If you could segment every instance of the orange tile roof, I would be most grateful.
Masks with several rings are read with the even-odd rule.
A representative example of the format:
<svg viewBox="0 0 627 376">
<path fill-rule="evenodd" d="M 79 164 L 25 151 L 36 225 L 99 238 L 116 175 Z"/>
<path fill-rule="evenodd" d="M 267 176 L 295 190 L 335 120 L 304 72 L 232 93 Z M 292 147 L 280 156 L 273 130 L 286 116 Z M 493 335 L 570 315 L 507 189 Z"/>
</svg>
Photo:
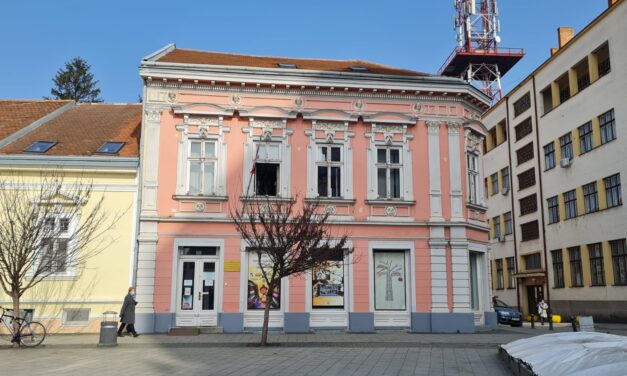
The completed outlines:
<svg viewBox="0 0 627 376">
<path fill-rule="evenodd" d="M 280 68 L 278 63 L 296 64 L 296 69 L 338 72 L 353 72 L 350 68 L 356 66 L 368 68 L 368 71 L 359 73 L 381 74 L 411 76 L 431 76 L 428 74 L 384 65 L 361 60 L 336 60 L 293 58 L 261 56 L 215 52 L 191 50 L 176 48 L 157 59 L 158 62 L 212 65 L 269 68 Z"/>
<path fill-rule="evenodd" d="M 141 116 L 142 108 L 141 104 L 93 104 L 81 103 L 45 123 L 39 127 L 0 149 L 0 154 L 33 154 L 24 152 L 24 149 L 38 141 L 53 141 L 58 143 L 42 155 L 69 156 L 83 156 L 98 155 L 96 151 L 105 141 L 117 141 L 126 143 L 117 155 L 125 157 L 137 157 L 139 153 L 139 144 L 141 125 Z"/>
<path fill-rule="evenodd" d="M 70 100 L 22 100 L 0 99 L 0 140 L 1 140 L 22 129 L 45 116 L 70 103 Z"/>
</svg>

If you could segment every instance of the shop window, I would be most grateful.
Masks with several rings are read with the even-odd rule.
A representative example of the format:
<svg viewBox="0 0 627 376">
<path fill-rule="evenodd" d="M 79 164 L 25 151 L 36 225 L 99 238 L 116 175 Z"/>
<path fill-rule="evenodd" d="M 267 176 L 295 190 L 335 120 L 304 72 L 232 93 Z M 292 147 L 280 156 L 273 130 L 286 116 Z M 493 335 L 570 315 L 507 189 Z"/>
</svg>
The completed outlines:
<svg viewBox="0 0 627 376">
<path fill-rule="evenodd" d="M 321 264 L 312 270 L 312 308 L 317 309 L 344 309 L 345 303 L 344 270 L 344 263 L 343 254 L 340 254 L 328 261 Z"/>
<path fill-rule="evenodd" d="M 374 295 L 375 310 L 382 311 L 406 311 L 406 296 L 405 251 L 379 251 L 375 250 L 373 255 L 374 261 Z"/>
<path fill-rule="evenodd" d="M 268 286 L 263 276 L 262 268 L 267 273 L 272 273 L 272 265 L 271 261 L 267 255 L 262 255 L 260 263 L 257 252 L 253 251 L 248 251 L 248 274 L 247 297 L 247 306 L 248 310 L 264 310 L 267 304 L 270 304 L 270 309 L 275 310 L 280 309 L 281 301 L 281 290 L 277 287 L 270 298 L 268 295 Z"/>
</svg>

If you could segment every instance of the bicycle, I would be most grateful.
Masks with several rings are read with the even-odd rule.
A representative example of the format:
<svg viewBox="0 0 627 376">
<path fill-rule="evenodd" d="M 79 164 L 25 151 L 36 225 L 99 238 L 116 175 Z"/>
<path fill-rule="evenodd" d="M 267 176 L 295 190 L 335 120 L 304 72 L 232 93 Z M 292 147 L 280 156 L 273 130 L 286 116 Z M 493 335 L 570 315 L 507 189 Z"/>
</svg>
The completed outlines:
<svg viewBox="0 0 627 376">
<path fill-rule="evenodd" d="M 21 317 L 7 314 L 12 310 L 5 309 L 4 307 L 0 306 L 1 313 L 0 320 L 4 325 L 9 333 L 7 334 L 0 330 L 0 335 L 4 336 L 11 337 L 11 343 L 15 343 L 20 344 L 26 347 L 35 347 L 41 344 L 45 338 L 46 334 L 46 330 L 43 324 L 34 321 L 30 321 L 27 312 L 24 317 Z M 16 333 L 14 323 L 15 321 L 19 327 Z"/>
</svg>

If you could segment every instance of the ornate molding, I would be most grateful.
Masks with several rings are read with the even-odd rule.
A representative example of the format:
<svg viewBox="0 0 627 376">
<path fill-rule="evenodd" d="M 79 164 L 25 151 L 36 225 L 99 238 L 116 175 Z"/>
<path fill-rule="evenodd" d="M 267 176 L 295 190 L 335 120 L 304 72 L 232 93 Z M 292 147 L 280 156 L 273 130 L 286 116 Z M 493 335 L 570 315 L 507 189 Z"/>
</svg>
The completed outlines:
<svg viewBox="0 0 627 376">
<path fill-rule="evenodd" d="M 279 119 L 257 119 L 251 118 L 250 121 L 252 127 L 257 128 L 285 128 L 287 122 L 284 118 L 283 120 Z"/>
<path fill-rule="evenodd" d="M 465 132 L 466 146 L 468 150 L 479 153 L 480 152 L 483 141 L 482 137 L 478 136 L 473 132 L 469 130 L 466 130 Z"/>
<path fill-rule="evenodd" d="M 313 128 L 317 130 L 334 131 L 345 131 L 348 127 L 348 122 L 332 121 L 321 121 L 313 120 L 312 122 Z"/>
<path fill-rule="evenodd" d="M 428 121 L 430 120 L 426 121 L 426 124 L 428 128 L 428 133 L 431 134 L 439 134 L 440 126 L 440 122 L 436 121 Z"/>
<path fill-rule="evenodd" d="M 222 117 L 212 117 L 198 116 L 194 116 L 184 115 L 184 123 L 189 125 L 210 126 L 220 126 L 222 123 Z"/>
<path fill-rule="evenodd" d="M 399 133 L 403 134 L 406 133 L 407 127 L 406 125 L 386 124 L 379 124 L 373 123 L 372 128 L 372 132 L 387 133 L 393 134 L 395 133 Z"/>
<path fill-rule="evenodd" d="M 461 122 L 450 121 L 446 123 L 448 128 L 448 133 L 452 135 L 459 134 L 460 132 L 461 126 L 462 128 Z"/>
</svg>

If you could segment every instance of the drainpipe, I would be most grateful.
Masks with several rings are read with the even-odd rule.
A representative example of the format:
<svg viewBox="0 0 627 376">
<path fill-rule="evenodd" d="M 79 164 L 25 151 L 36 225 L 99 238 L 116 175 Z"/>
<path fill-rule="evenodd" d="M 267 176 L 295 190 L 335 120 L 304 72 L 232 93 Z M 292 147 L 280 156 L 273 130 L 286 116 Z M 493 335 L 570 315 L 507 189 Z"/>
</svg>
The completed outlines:
<svg viewBox="0 0 627 376">
<path fill-rule="evenodd" d="M 140 219 L 141 213 L 142 194 L 143 190 L 142 188 L 143 184 L 142 178 L 143 166 L 143 159 L 142 157 L 145 140 L 144 133 L 144 108 L 147 98 L 147 89 L 144 82 L 143 87 L 141 122 L 139 153 L 139 159 L 137 175 L 137 182 L 138 180 L 137 189 L 136 209 L 135 228 L 135 243 L 133 253 L 132 280 L 132 286 L 136 287 L 137 278 L 138 256 L 140 225 L 141 223 Z"/>
</svg>

